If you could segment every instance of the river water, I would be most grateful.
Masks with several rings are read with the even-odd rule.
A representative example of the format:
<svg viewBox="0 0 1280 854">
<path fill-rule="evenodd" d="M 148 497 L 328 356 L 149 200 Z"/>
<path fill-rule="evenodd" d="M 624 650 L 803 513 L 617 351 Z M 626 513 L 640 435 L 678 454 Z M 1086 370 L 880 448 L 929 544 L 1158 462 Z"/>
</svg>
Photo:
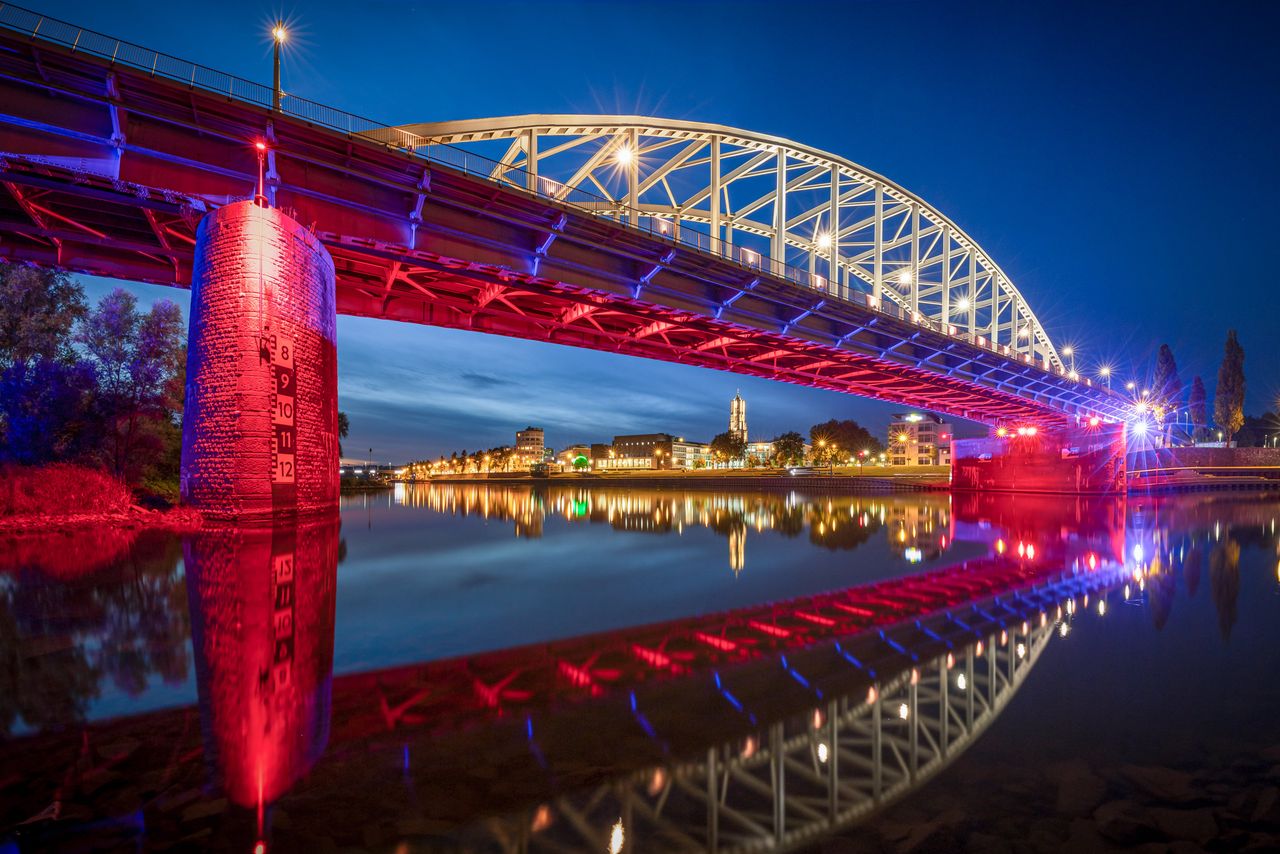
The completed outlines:
<svg viewBox="0 0 1280 854">
<path fill-rule="evenodd" d="M 883 495 L 422 484 L 345 499 L 339 518 L 252 529 L 207 529 L 185 537 L 159 532 L 90 531 L 0 541 L 0 850 L 551 851 L 1268 850 L 1280 845 L 1280 496 L 1243 494 L 1111 499 L 911 493 Z"/>
</svg>

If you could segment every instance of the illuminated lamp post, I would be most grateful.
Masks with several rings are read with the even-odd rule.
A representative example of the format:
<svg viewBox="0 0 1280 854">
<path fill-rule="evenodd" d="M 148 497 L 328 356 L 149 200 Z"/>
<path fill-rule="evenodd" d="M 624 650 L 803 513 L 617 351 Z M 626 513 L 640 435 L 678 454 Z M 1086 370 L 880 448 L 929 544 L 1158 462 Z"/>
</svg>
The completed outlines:
<svg viewBox="0 0 1280 854">
<path fill-rule="evenodd" d="M 282 95 L 280 65 L 281 46 L 287 37 L 287 32 L 282 20 L 278 20 L 271 31 L 273 42 L 273 111 L 277 112 L 281 110 Z"/>
<path fill-rule="evenodd" d="M 1111 391 L 1111 374 L 1112 372 L 1110 366 L 1105 365 L 1099 368 L 1099 376 L 1105 381 L 1108 391 Z"/>
</svg>

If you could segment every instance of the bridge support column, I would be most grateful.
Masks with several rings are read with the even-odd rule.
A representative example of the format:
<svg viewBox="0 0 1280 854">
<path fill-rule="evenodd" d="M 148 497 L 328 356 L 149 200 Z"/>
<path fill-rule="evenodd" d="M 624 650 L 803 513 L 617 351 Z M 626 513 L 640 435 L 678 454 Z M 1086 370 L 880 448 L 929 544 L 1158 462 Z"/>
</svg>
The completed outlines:
<svg viewBox="0 0 1280 854">
<path fill-rule="evenodd" d="M 1126 432 L 1124 424 L 1100 424 L 1092 427 L 1038 428 L 1029 426 L 1004 428 L 986 438 L 956 440 L 953 445 L 952 488 L 958 490 L 1006 491 L 1089 494 L 1121 493 L 1125 491 Z"/>
<path fill-rule="evenodd" d="M 334 510 L 338 502 L 338 469 L 335 276 L 332 258 L 312 233 L 280 211 L 241 201 L 223 207 L 205 217 L 198 230 L 193 273 L 180 490 L 185 501 L 210 516 L 241 519 Z"/>
</svg>

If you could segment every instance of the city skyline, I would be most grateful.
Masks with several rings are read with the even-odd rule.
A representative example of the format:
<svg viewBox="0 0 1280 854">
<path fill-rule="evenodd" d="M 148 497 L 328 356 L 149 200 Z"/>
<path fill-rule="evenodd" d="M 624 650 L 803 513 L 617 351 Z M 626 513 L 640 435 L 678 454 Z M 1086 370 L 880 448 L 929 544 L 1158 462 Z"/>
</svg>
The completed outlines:
<svg viewBox="0 0 1280 854">
<path fill-rule="evenodd" d="M 824 87 L 787 87 L 738 58 L 737 46 L 764 46 L 749 14 L 724 15 L 713 3 L 683 13 L 671 49 L 693 55 L 691 68 L 619 65 L 605 84 L 572 75 L 573 52 L 545 54 L 546 70 L 526 86 L 509 87 L 510 65 L 467 63 L 467 41 L 434 40 L 426 69 L 467 69 L 456 87 L 432 87 L 425 99 L 406 63 L 413 42 L 436 27 L 467 29 L 464 13 L 445 8 L 424 13 L 374 5 L 355 20 L 335 6 L 316 4 L 284 15 L 294 36 L 284 54 L 283 85 L 287 91 L 393 122 L 541 112 L 608 112 L 664 115 L 764 130 L 850 157 L 932 200 L 990 249 L 1027 294 L 1058 341 L 1072 344 L 1083 373 L 1112 364 L 1115 378 L 1147 379 L 1160 342 L 1171 343 L 1186 387 L 1198 373 L 1212 394 L 1227 327 L 1212 309 L 1229 286 L 1233 305 L 1268 305 L 1267 277 L 1280 261 L 1265 229 L 1265 203 L 1280 183 L 1266 145 L 1280 123 L 1273 99 L 1258 99 L 1280 76 L 1261 39 L 1268 26 L 1245 29 L 1196 9 L 1137 4 L 1079 14 L 1066 7 L 993 6 L 966 10 L 922 3 L 931 14 L 905 15 L 893 6 L 827 10 L 832 26 L 874 26 L 901 51 L 893 75 L 879 75 L 868 57 L 844 56 L 845 74 L 879 79 L 862 111 L 829 111 Z M 538 419 L 554 434 L 581 421 L 587 432 L 646 432 L 680 421 L 687 433 L 714 435 L 719 413 L 700 416 L 698 403 L 741 386 L 755 401 L 755 435 L 764 437 L 836 416 L 874 425 L 891 416 L 892 405 L 691 368 L 470 334 L 342 317 L 339 322 L 340 405 L 352 417 L 352 447 L 385 449 L 387 458 L 440 449 L 454 436 L 473 435 L 477 444 L 498 444 L 516 422 Z M 48 12 L 255 79 L 269 79 L 269 45 L 254 28 L 268 19 L 257 4 L 232 4 L 205 11 L 198 40 L 177 11 L 51 2 Z M 640 45 L 633 4 L 616 4 L 579 15 L 537 15 L 529 21 L 533 41 L 565 38 L 586 42 L 607 33 L 624 44 Z M 1280 393 L 1267 312 L 1241 312 L 1234 319 L 1247 354 L 1248 412 L 1261 415 Z M 1184 200 L 1224 186 L 1247 187 L 1234 218 L 1207 217 Z M 805 79 L 822 79 L 820 56 L 781 41 L 779 61 Z M 716 97 L 686 85 L 686 75 L 704 67 L 735 76 L 740 85 L 718 88 Z M 159 297 L 185 301 L 183 292 L 123 284 L 148 303 Z M 973 41 L 999 38 L 999 55 L 968 50 Z M 1144 200 L 1155 215 L 1131 217 L 1124 199 Z M 953 113 L 955 86 L 981 94 Z M 449 399 L 469 381 L 470 404 Z M 1196 237 L 1169 252 L 1171 234 Z M 1256 6 L 1257 17 L 1275 16 L 1275 8 Z"/>
</svg>

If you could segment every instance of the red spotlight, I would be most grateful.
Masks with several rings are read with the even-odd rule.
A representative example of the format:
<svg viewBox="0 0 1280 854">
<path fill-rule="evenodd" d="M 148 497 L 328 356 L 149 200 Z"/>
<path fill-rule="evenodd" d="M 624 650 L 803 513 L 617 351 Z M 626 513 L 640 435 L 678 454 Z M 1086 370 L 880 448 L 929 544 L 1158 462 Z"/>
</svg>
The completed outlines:
<svg viewBox="0 0 1280 854">
<path fill-rule="evenodd" d="M 1091 416 L 1088 422 L 1090 427 L 1097 427 L 1100 423 L 1100 419 L 1096 416 Z"/>
<path fill-rule="evenodd" d="M 267 148 L 266 144 L 261 141 L 255 142 L 255 148 L 260 152 L 265 152 Z"/>
<path fill-rule="evenodd" d="M 1027 428 L 1027 436 L 1035 436 L 1037 433 L 1037 428 L 1033 426 Z"/>
<path fill-rule="evenodd" d="M 264 841 L 258 841 L 255 845 L 253 850 L 255 854 L 265 854 L 266 847 Z"/>
</svg>

